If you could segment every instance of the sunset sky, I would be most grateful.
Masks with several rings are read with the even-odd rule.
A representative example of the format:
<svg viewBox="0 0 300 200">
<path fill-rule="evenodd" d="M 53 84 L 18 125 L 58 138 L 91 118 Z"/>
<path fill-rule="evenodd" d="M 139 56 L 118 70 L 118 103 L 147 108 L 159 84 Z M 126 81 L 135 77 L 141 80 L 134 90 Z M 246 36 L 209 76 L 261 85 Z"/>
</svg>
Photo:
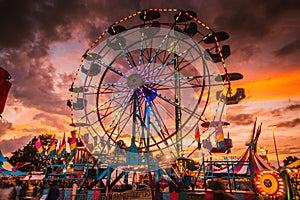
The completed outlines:
<svg viewBox="0 0 300 200">
<path fill-rule="evenodd" d="M 185 10 L 193 10 L 201 20 L 217 31 L 227 31 L 230 35 L 230 39 L 225 42 L 231 47 L 232 54 L 226 61 L 229 72 L 238 72 L 244 74 L 244 79 L 232 83 L 234 88 L 240 87 L 245 88 L 246 98 L 236 105 L 231 105 L 227 107 L 226 121 L 232 124 L 224 130 L 229 131 L 234 144 L 232 152 L 241 153 L 245 148 L 245 143 L 252 130 L 255 117 L 263 124 L 258 146 L 269 148 L 269 158 L 276 167 L 276 160 L 272 135 L 269 125 L 277 125 L 275 135 L 281 163 L 289 155 L 300 157 L 300 86 L 300 66 L 299 62 L 300 48 L 300 0 L 268 0 L 264 1 L 256 0 L 190 0 L 186 1 L 178 0 L 138 0 L 63 0 L 24 1 L 8 0 L 1 0 L 0 5 L 1 28 L 0 37 L 0 66 L 9 71 L 12 77 L 12 85 L 0 123 L 0 150 L 7 155 L 25 145 L 35 136 L 46 133 L 54 133 L 60 137 L 73 129 L 69 126 L 70 120 L 70 111 L 66 105 L 73 76 L 80 62 L 81 57 L 89 46 L 107 26 L 132 13 L 148 8 L 177 8 Z"/>
</svg>

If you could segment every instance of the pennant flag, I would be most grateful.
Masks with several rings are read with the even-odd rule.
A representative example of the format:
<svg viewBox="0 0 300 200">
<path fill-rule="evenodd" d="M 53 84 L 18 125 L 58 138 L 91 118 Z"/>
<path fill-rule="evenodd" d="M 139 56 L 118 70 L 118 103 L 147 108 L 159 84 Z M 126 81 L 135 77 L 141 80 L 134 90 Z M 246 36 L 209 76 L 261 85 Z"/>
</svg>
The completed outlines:
<svg viewBox="0 0 300 200">
<path fill-rule="evenodd" d="M 200 134 L 199 126 L 197 125 L 196 129 L 195 130 L 195 140 L 198 144 L 198 149 L 201 149 Z"/>
<path fill-rule="evenodd" d="M 63 138 L 63 139 L 61 144 L 60 144 L 59 148 L 57 152 L 57 158 L 62 158 L 65 153 L 66 155 L 66 147 L 65 132 Z"/>
<path fill-rule="evenodd" d="M 94 137 L 94 141 L 93 148 L 95 148 L 98 144 L 98 136 L 94 136 L 93 139 Z"/>
<path fill-rule="evenodd" d="M 36 145 L 35 145 L 38 152 L 41 157 L 43 157 L 45 154 L 45 152 L 44 152 L 42 144 L 40 138 L 38 138 L 37 142 L 36 140 Z"/>
<path fill-rule="evenodd" d="M 221 120 L 218 124 L 217 130 L 216 133 L 216 141 L 219 143 L 223 141 L 224 141 L 224 135 L 222 125 L 222 123 Z"/>
<path fill-rule="evenodd" d="M 56 154 L 56 146 L 57 142 L 55 136 L 56 135 L 54 135 L 52 140 L 50 144 L 50 146 L 48 150 L 48 157 L 50 158 L 54 158 Z"/>
<path fill-rule="evenodd" d="M 74 155 L 76 154 L 76 146 L 77 148 L 76 139 L 76 131 L 71 131 L 72 138 L 71 139 L 69 143 L 70 149 L 70 154 L 69 158 L 70 160 L 73 156 Z"/>
<path fill-rule="evenodd" d="M 200 142 L 200 132 L 198 124 L 195 130 L 195 140 L 196 142 Z"/>
<path fill-rule="evenodd" d="M 31 164 L 30 162 L 18 162 L 15 164 L 15 168 L 18 169 L 22 168 L 24 166 Z"/>
<path fill-rule="evenodd" d="M 87 133 L 85 134 L 84 134 L 82 138 L 86 146 L 89 142 L 89 134 Z"/>
<path fill-rule="evenodd" d="M 209 137 L 206 139 L 205 139 L 202 141 L 204 149 L 205 148 L 211 150 L 213 147 Z"/>
</svg>

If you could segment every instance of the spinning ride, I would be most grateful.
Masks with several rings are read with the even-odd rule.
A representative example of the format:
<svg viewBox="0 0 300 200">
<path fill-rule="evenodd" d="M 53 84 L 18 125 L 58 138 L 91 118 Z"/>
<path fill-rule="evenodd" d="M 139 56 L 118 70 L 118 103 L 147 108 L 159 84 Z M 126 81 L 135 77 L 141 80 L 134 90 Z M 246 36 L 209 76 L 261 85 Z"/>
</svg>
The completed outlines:
<svg viewBox="0 0 300 200">
<path fill-rule="evenodd" d="M 209 123 L 208 130 L 200 137 L 205 138 L 215 135 L 217 127 L 214 122 L 223 121 L 226 103 L 230 100 L 229 104 L 236 103 L 245 96 L 243 91 L 236 95 L 231 95 L 230 81 L 242 78 L 242 74 L 228 72 L 224 61 L 230 54 L 230 49 L 228 45 L 220 45 L 221 41 L 228 39 L 228 34 L 224 32 L 216 32 L 200 20 L 193 11 L 186 11 L 175 9 L 147 9 L 128 16 L 112 24 L 93 42 L 88 50 L 84 53 L 70 89 L 71 95 L 68 105 L 72 110 L 72 124 L 83 139 L 89 151 L 102 162 L 113 168 L 119 168 L 133 170 L 153 171 L 187 154 L 198 146 L 194 141 L 194 131 L 200 123 Z"/>
</svg>

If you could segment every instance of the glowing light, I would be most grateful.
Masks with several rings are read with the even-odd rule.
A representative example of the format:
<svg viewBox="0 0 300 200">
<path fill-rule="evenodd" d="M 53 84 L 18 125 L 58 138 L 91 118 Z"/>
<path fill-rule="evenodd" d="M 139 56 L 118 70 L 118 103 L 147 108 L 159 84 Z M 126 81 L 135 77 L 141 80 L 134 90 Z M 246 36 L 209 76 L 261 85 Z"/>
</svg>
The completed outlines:
<svg viewBox="0 0 300 200">
<path fill-rule="evenodd" d="M 282 179 L 277 172 L 264 170 L 265 171 L 261 171 L 256 175 L 255 180 L 255 187 L 256 187 L 258 192 L 264 197 L 267 197 L 272 199 L 279 196 L 283 195 L 284 191 L 284 184 Z M 264 184 L 267 181 L 271 182 L 271 186 L 270 187 Z"/>
</svg>

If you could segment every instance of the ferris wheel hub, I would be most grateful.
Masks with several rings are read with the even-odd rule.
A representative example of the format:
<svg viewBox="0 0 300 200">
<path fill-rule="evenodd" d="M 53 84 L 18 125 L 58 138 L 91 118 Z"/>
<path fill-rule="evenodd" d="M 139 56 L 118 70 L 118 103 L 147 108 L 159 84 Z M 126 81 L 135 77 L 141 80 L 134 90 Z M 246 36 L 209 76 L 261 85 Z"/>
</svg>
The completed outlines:
<svg viewBox="0 0 300 200">
<path fill-rule="evenodd" d="M 134 73 L 135 74 L 132 74 L 128 77 L 127 82 L 128 87 L 132 89 L 136 89 L 140 87 L 141 86 L 143 86 L 145 82 L 142 76 L 138 74 Z"/>
</svg>

